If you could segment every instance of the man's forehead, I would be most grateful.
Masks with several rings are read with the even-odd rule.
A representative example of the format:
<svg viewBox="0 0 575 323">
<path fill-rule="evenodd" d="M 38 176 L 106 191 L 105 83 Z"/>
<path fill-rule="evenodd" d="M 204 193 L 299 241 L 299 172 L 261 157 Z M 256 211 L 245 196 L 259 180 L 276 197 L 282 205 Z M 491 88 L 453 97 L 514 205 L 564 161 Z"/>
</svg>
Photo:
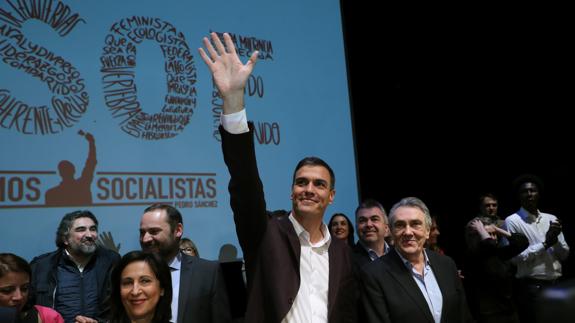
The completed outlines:
<svg viewBox="0 0 575 323">
<path fill-rule="evenodd" d="M 324 167 L 320 165 L 307 165 L 298 169 L 296 173 L 296 179 L 300 178 L 317 179 L 321 179 L 325 180 L 329 182 L 330 180 L 330 175 L 328 170 Z"/>
<path fill-rule="evenodd" d="M 359 210 L 357 216 L 358 218 L 363 217 L 371 217 L 376 216 L 381 217 L 383 216 L 383 212 L 377 207 L 374 207 L 370 208 L 363 208 Z"/>
<path fill-rule="evenodd" d="M 81 218 L 76 218 L 72 223 L 72 227 L 89 226 L 95 226 L 95 224 L 93 220 L 91 218 L 87 217 L 79 217 Z"/>
<path fill-rule="evenodd" d="M 420 209 L 416 207 L 404 206 L 400 206 L 395 212 L 395 216 L 396 220 L 400 218 L 403 220 L 422 219 L 426 216 L 425 215 L 424 212 Z"/>
<path fill-rule="evenodd" d="M 497 200 L 490 197 L 486 197 L 483 199 L 483 203 L 484 205 L 497 204 Z"/>
<path fill-rule="evenodd" d="M 536 189 L 538 188 L 536 183 L 532 182 L 524 182 L 520 187 L 521 190 L 532 189 Z"/>
<path fill-rule="evenodd" d="M 165 210 L 160 209 L 156 209 L 145 213 L 142 216 L 140 224 L 141 227 L 160 227 L 165 224 L 168 224 L 167 214 Z"/>
</svg>

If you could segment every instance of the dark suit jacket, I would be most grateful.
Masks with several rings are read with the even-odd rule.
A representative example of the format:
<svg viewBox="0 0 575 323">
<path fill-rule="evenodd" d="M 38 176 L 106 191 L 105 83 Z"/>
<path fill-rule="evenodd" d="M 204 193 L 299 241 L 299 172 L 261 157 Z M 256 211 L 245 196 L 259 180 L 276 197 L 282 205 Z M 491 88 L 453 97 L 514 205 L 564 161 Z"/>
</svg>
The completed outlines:
<svg viewBox="0 0 575 323">
<path fill-rule="evenodd" d="M 403 263 L 393 247 L 389 253 L 377 260 L 363 267 L 362 284 L 362 304 L 365 316 L 362 322 L 385 323 L 415 322 L 422 323 L 426 322 L 434 323 L 434 319 L 426 301 L 412 275 Z M 463 288 L 454 262 L 449 257 L 427 250 L 428 259 L 441 291 L 443 298 L 442 316 L 441 323 L 452 323 L 473 322 L 469 312 Z"/>
<path fill-rule="evenodd" d="M 362 246 L 360 242 L 359 241 L 352 247 L 353 253 L 353 258 L 354 262 L 358 269 L 360 269 L 365 265 L 372 262 L 372 261 L 366 249 Z"/>
<path fill-rule="evenodd" d="M 267 217 L 263 188 L 258 172 L 253 141 L 253 124 L 250 123 L 251 132 L 237 135 L 229 134 L 220 126 L 224 159 L 231 175 L 229 186 L 231 207 L 233 211 L 237 234 L 244 255 L 248 286 L 248 301 L 245 322 L 256 323 L 280 323 L 290 309 L 298 292 L 300 283 L 299 271 L 301 247 L 293 226 L 288 217 Z M 328 322 L 351 322 L 355 320 L 357 290 L 352 272 L 351 254 L 345 243 L 333 238 L 328 250 L 329 256 Z"/>
<path fill-rule="evenodd" d="M 226 290 L 222 273 L 218 262 L 203 259 L 182 254 L 178 306 L 178 323 L 211 323 L 230 322 L 231 318 Z"/>
</svg>

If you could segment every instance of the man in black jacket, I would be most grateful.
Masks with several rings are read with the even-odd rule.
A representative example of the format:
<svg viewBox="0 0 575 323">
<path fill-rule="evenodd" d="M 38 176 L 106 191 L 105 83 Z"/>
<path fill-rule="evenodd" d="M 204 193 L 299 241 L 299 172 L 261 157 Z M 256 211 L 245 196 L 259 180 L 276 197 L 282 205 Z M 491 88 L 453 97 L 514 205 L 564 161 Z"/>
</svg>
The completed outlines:
<svg viewBox="0 0 575 323">
<path fill-rule="evenodd" d="M 455 264 L 451 258 L 423 248 L 429 236 L 432 221 L 428 208 L 420 199 L 413 197 L 406 197 L 391 208 L 389 220 L 394 246 L 386 255 L 364 266 L 362 276 L 362 288 L 363 322 L 373 323 L 418 322 L 440 323 L 455 322 L 468 323 L 472 322 L 462 285 Z"/>
<path fill-rule="evenodd" d="M 144 252 L 158 253 L 164 259 L 171 269 L 171 273 L 173 294 L 171 306 L 172 310 L 172 322 L 179 323 L 226 323 L 231 321 L 230 308 L 223 274 L 218 262 L 210 261 L 194 256 L 189 256 L 180 251 L 179 246 L 184 229 L 182 215 L 177 208 L 164 204 L 153 204 L 145 209 L 140 222 L 140 244 Z"/>
<path fill-rule="evenodd" d="M 121 258 L 118 254 L 107 249 L 97 247 L 96 242 L 98 238 L 98 220 L 90 211 L 80 210 L 66 214 L 62 219 L 56 233 L 56 244 L 59 250 L 41 255 L 33 259 L 31 263 L 32 271 L 31 287 L 36 297 L 36 304 L 53 308 L 61 314 L 66 322 L 95 323 L 105 318 L 107 310 L 105 302 L 110 292 L 110 274 L 113 267 Z"/>
<path fill-rule="evenodd" d="M 358 269 L 364 265 L 381 257 L 388 252 L 389 246 L 385 240 L 389 233 L 388 219 L 385 210 L 381 204 L 375 200 L 371 199 L 366 199 L 358 206 L 355 213 L 358 238 L 358 242 L 353 246 L 354 256 L 354 261 Z"/>
</svg>

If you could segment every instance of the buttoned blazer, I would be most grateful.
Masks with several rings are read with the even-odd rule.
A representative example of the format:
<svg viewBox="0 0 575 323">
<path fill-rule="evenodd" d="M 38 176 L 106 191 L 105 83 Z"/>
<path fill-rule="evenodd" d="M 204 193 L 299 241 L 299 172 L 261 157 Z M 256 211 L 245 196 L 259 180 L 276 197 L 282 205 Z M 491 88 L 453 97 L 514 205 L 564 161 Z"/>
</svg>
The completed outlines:
<svg viewBox="0 0 575 323">
<path fill-rule="evenodd" d="M 411 273 L 403 263 L 396 250 L 392 248 L 386 255 L 363 267 L 361 286 L 362 293 L 361 297 L 363 321 L 370 323 L 429 322 L 434 323 L 433 316 L 425 299 Z M 442 317 L 441 323 L 473 322 L 468 307 L 461 281 L 458 275 L 457 269 L 452 259 L 427 249 L 429 262 L 435 276 L 443 297 Z"/>
<path fill-rule="evenodd" d="M 224 159 L 230 174 L 229 193 L 238 239 L 244 255 L 248 289 L 248 300 L 245 321 L 252 323 L 280 323 L 291 308 L 300 286 L 299 268 L 301 248 L 299 240 L 288 216 L 271 217 L 267 216 L 263 187 L 258 172 L 253 140 L 253 124 L 249 123 L 250 132 L 242 134 L 230 134 L 220 126 Z M 352 271 L 352 263 L 350 249 L 341 241 L 332 238 L 329 248 L 328 322 L 355 322 L 358 293 Z"/>
</svg>

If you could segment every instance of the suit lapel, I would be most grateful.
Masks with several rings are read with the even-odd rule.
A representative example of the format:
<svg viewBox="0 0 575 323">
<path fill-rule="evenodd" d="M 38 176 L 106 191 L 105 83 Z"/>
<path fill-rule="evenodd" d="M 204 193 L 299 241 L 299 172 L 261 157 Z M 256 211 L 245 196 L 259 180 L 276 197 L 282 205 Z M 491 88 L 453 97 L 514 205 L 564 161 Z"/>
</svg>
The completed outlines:
<svg viewBox="0 0 575 323">
<path fill-rule="evenodd" d="M 284 236 L 283 238 L 288 240 L 290 249 L 290 256 L 292 257 L 293 261 L 297 268 L 297 272 L 299 273 L 300 258 L 301 252 L 301 245 L 299 239 L 291 222 L 287 215 L 278 219 L 278 226 L 280 230 Z"/>
<path fill-rule="evenodd" d="M 328 317 L 330 317 L 333 309 L 340 285 L 339 283 L 341 280 L 342 271 L 338 269 L 343 267 L 342 260 L 338 251 L 338 245 L 336 241 L 334 241 L 338 239 L 332 239 L 330 245 L 328 249 L 329 261 L 329 268 L 328 291 Z"/>
<path fill-rule="evenodd" d="M 402 260 L 393 247 L 390 251 L 389 264 L 390 264 L 389 271 L 392 277 L 396 279 L 405 292 L 419 308 L 430 322 L 434 322 L 432 314 L 426 301 L 412 275 L 412 274 L 404 264 Z"/>
<path fill-rule="evenodd" d="M 449 276 L 445 276 L 451 271 L 443 270 L 442 271 L 439 265 L 440 263 L 437 258 L 437 254 L 432 251 L 427 250 L 427 254 L 429 258 L 430 263 L 441 292 L 442 294 L 442 304 L 443 302 L 442 311 L 442 317 L 445 317 L 445 312 L 446 308 L 448 308 L 447 304 L 446 295 L 449 295 L 443 289 L 450 285 L 450 280 Z"/>
<path fill-rule="evenodd" d="M 192 283 L 193 269 L 193 262 L 194 258 L 183 254 L 182 255 L 180 273 L 178 308 L 178 323 L 182 323 L 184 313 L 186 309 L 186 304 L 190 304 L 188 302 L 189 293 L 185 291 L 187 291 L 190 287 Z"/>
</svg>

